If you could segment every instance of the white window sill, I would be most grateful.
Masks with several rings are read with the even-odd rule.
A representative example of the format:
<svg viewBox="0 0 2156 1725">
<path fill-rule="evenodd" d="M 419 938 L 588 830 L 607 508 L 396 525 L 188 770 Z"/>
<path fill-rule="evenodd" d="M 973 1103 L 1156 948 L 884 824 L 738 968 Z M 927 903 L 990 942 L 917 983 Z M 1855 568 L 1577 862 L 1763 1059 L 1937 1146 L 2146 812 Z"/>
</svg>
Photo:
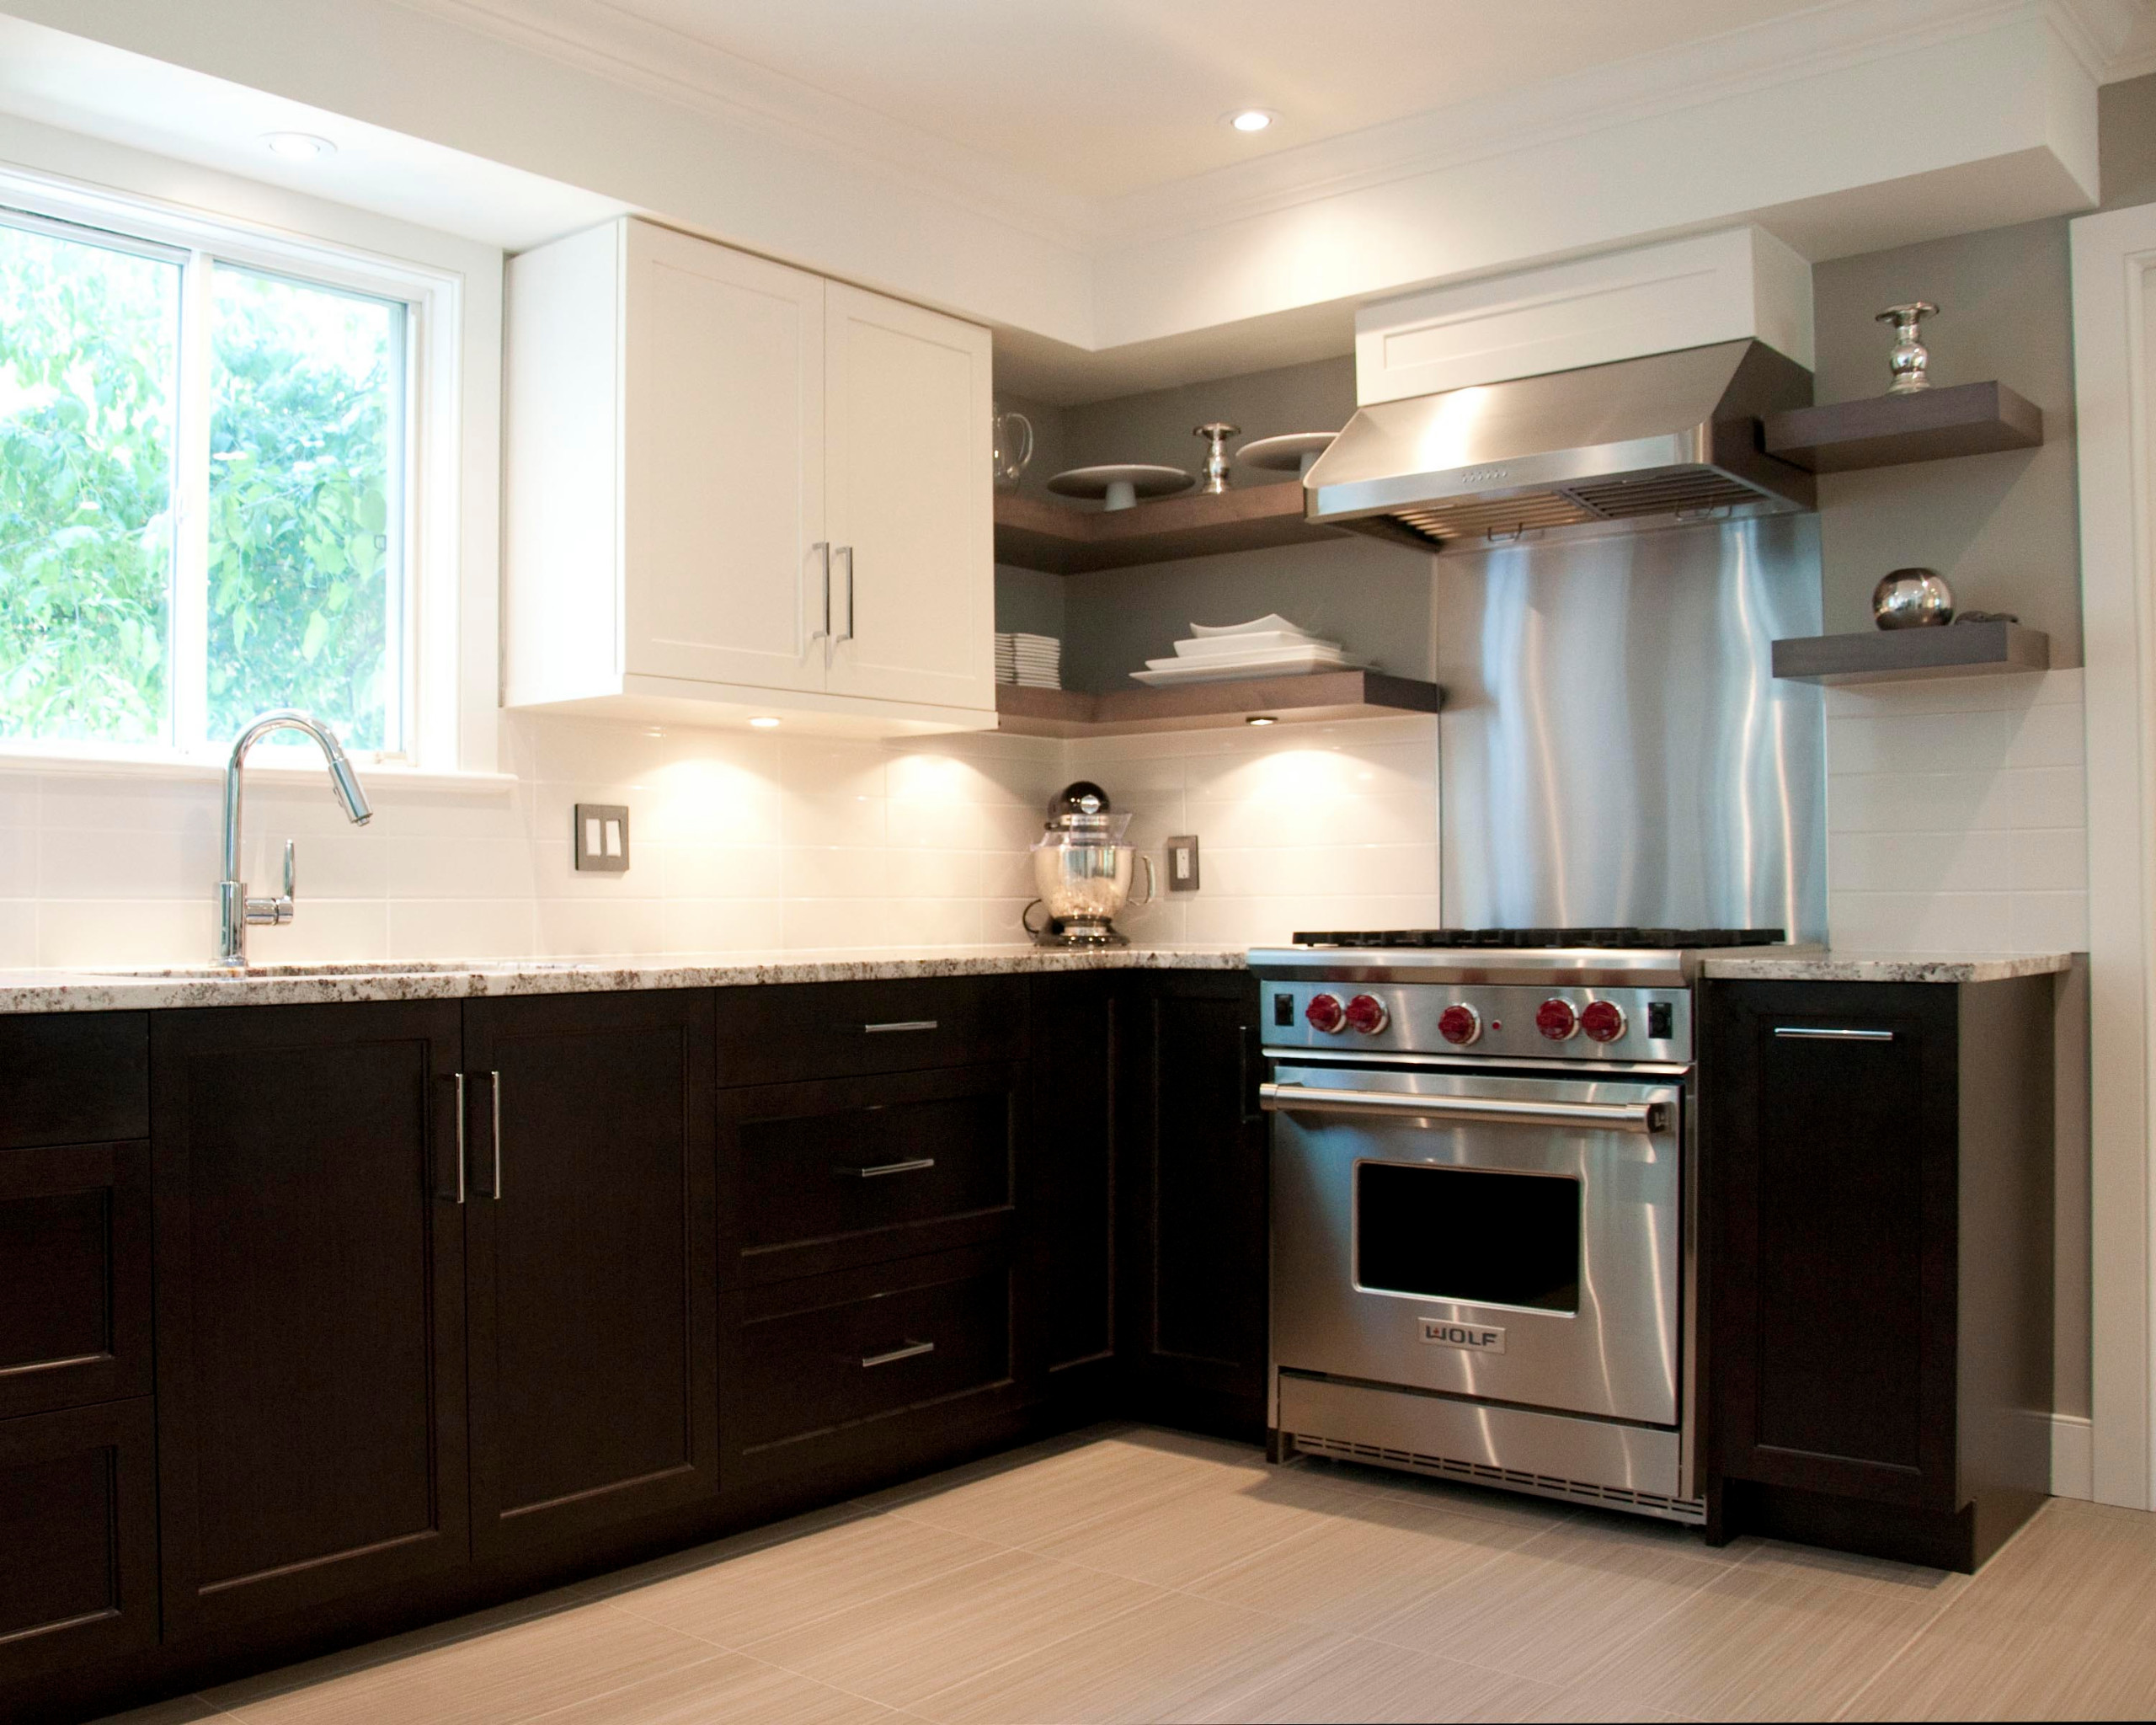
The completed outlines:
<svg viewBox="0 0 2156 1725">
<path fill-rule="evenodd" d="M 173 782 L 221 783 L 226 770 L 223 759 L 99 751 L 93 748 L 49 749 L 0 745 L 0 774 L 40 774 L 135 777 Z M 397 762 L 373 763 L 357 758 L 352 762 L 366 790 L 457 792 L 507 794 L 519 783 L 515 774 L 478 771 L 433 772 Z M 250 753 L 245 770 L 248 782 L 298 782 L 324 779 L 327 772 L 319 755 L 264 748 Z"/>
</svg>

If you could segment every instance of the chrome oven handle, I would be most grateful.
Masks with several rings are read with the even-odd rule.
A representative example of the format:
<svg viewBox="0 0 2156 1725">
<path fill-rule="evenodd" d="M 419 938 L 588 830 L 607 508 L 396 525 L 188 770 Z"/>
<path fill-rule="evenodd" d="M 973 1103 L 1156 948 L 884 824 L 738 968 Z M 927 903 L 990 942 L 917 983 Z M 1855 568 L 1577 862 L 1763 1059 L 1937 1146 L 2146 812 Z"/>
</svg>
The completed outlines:
<svg viewBox="0 0 2156 1725">
<path fill-rule="evenodd" d="M 1666 1130 L 1668 1104 L 1657 1102 L 1625 1103 L 1538 1102 L 1343 1089 L 1321 1089 L 1289 1084 L 1266 1083 L 1260 1087 L 1261 1103 L 1266 1110 L 1324 1113 L 1374 1117 L 1413 1115 L 1481 1124 L 1580 1127 L 1650 1135 Z"/>
</svg>

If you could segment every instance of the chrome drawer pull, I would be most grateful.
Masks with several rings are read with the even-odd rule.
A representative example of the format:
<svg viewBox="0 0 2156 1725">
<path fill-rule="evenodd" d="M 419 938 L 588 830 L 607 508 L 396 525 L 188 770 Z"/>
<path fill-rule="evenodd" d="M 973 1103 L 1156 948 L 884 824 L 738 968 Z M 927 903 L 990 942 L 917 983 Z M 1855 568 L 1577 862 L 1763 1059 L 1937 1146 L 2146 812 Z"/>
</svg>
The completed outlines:
<svg viewBox="0 0 2156 1725">
<path fill-rule="evenodd" d="M 936 1031 L 939 1027 L 939 1021 L 933 1019 L 866 1023 L 862 1028 L 865 1033 L 871 1034 L 894 1033 L 921 1032 Z"/>
<path fill-rule="evenodd" d="M 1892 1030 L 1776 1026 L 1773 1033 L 1777 1039 L 1833 1040 L 1881 1043 L 1890 1043 L 1896 1039 L 1896 1033 Z"/>
<path fill-rule="evenodd" d="M 864 1179 L 930 1169 L 937 1165 L 934 1157 L 921 1157 L 883 1164 L 862 1167 L 834 1167 L 834 1176 L 843 1178 L 857 1178 Z"/>
<path fill-rule="evenodd" d="M 1262 1104 L 1267 1111 L 1296 1111 L 1371 1116 L 1408 1114 L 1475 1123 L 1590 1127 L 1598 1130 L 1652 1134 L 1666 1129 L 1667 1107 L 1662 1103 L 1606 1103 L 1520 1101 L 1505 1098 L 1422 1095 L 1266 1083 L 1258 1087 Z"/>
<path fill-rule="evenodd" d="M 876 1354 L 862 1355 L 860 1364 L 864 1370 L 933 1353 L 936 1346 L 934 1342 L 905 1342 L 896 1348 Z"/>
</svg>

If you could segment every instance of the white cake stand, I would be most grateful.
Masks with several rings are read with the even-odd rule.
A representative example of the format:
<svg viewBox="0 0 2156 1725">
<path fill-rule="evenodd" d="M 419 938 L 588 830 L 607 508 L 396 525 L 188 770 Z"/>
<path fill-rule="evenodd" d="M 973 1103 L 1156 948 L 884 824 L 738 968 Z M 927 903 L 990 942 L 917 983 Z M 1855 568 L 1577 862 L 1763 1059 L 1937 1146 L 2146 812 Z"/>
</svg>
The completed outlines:
<svg viewBox="0 0 2156 1725">
<path fill-rule="evenodd" d="M 1235 451 L 1235 460 L 1240 463 L 1265 470 L 1306 474 L 1314 463 L 1335 439 L 1337 433 L 1305 433 L 1283 435 L 1248 441 Z"/>
<path fill-rule="evenodd" d="M 1182 469 L 1150 464 L 1106 464 L 1066 470 L 1048 479 L 1047 489 L 1059 495 L 1104 499 L 1106 510 L 1112 511 L 1131 508 L 1139 499 L 1163 496 L 1185 490 L 1194 483 L 1194 476 Z"/>
</svg>

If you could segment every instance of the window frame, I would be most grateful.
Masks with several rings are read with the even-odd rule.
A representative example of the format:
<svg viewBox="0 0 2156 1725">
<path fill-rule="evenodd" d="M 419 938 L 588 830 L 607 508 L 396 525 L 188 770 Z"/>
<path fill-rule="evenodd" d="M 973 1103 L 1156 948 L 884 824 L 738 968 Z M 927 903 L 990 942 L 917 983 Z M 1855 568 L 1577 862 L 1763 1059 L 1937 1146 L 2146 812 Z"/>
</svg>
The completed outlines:
<svg viewBox="0 0 2156 1725">
<path fill-rule="evenodd" d="M 88 185 L 0 163 L 0 220 L 179 264 L 182 270 L 178 395 L 174 403 L 174 569 L 168 652 L 175 668 L 184 654 L 206 665 L 207 437 L 211 423 L 211 272 L 219 264 L 405 306 L 402 499 L 403 555 L 398 750 L 353 751 L 355 761 L 376 770 L 455 772 L 468 766 L 460 757 L 462 611 L 459 590 L 464 467 L 462 382 L 465 282 L 462 273 L 263 222 L 242 222 L 145 195 Z M 0 753 L 19 760 L 196 766 L 222 762 L 230 744 L 211 739 L 186 743 L 179 673 L 174 670 L 167 741 L 118 745 L 78 739 L 0 739 Z M 270 764 L 291 749 L 266 741 L 251 758 Z M 183 602 L 190 585 L 205 603 Z"/>
</svg>

